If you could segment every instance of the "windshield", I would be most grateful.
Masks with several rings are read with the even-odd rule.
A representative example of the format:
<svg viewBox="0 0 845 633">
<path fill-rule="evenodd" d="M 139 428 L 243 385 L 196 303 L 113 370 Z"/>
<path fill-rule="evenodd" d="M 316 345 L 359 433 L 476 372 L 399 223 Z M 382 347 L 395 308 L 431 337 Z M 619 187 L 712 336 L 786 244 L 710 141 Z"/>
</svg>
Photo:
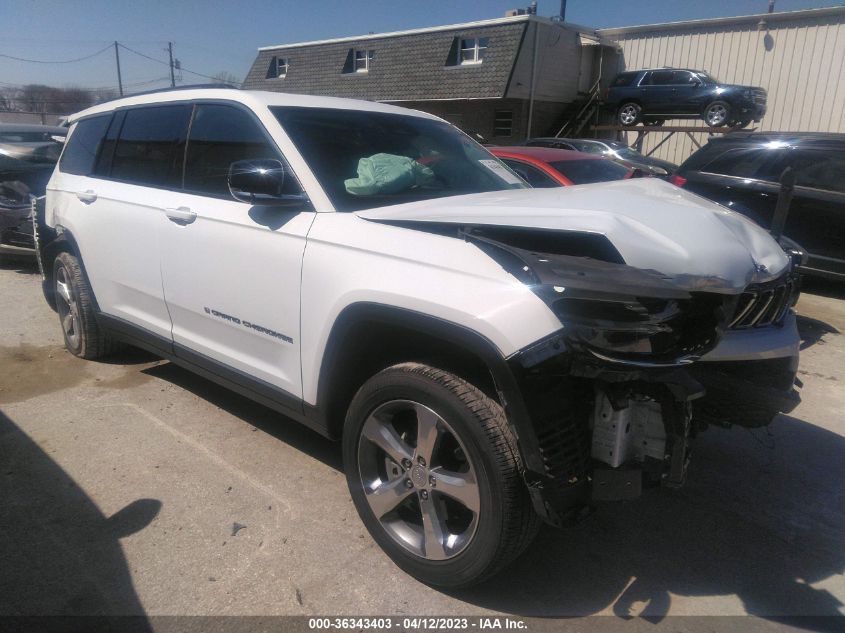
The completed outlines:
<svg viewBox="0 0 845 633">
<path fill-rule="evenodd" d="M 592 160 L 572 160 L 560 161 L 549 163 L 553 168 L 562 174 L 574 184 L 585 184 L 625 179 L 629 170 L 621 165 L 605 159 L 594 159 Z"/>
<path fill-rule="evenodd" d="M 700 71 L 694 73 L 704 81 L 702 82 L 717 84 L 721 83 L 714 77 L 708 73 Z"/>
<path fill-rule="evenodd" d="M 611 142 L 609 145 L 619 157 L 626 159 L 636 160 L 640 160 L 644 157 L 639 152 L 621 143 L 615 142 Z"/>
<path fill-rule="evenodd" d="M 351 211 L 433 198 L 508 189 L 519 189 L 528 186 L 516 174 L 469 137 L 447 123 L 415 116 L 343 109 L 285 107 L 270 108 L 313 171 L 337 211 Z"/>
</svg>

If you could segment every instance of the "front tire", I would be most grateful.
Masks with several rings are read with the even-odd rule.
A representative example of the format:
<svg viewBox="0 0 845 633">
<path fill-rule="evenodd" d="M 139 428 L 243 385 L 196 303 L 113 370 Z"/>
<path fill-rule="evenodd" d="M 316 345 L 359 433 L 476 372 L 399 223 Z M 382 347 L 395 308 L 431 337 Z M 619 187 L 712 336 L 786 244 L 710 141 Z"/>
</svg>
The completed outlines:
<svg viewBox="0 0 845 633">
<path fill-rule="evenodd" d="M 541 521 L 533 509 L 520 473 L 520 458 L 516 442 L 501 406 L 473 385 L 448 372 L 413 362 L 389 367 L 368 380 L 357 393 L 348 409 L 343 439 L 344 466 L 352 499 L 362 520 L 375 541 L 400 568 L 426 584 L 455 588 L 476 584 L 500 571 L 528 546 L 536 534 Z"/>
<path fill-rule="evenodd" d="M 642 108 L 637 102 L 626 102 L 620 106 L 617 114 L 617 118 L 620 125 L 628 127 L 633 126 L 640 122 L 642 115 Z"/>
<path fill-rule="evenodd" d="M 53 293 L 66 348 L 74 355 L 86 359 L 96 359 L 107 355 L 116 350 L 117 345 L 100 327 L 96 319 L 93 294 L 76 256 L 68 252 L 60 252 L 54 261 L 53 268 Z"/>
<path fill-rule="evenodd" d="M 727 102 L 721 101 L 715 101 L 706 106 L 703 116 L 704 120 L 709 127 L 721 127 L 725 125 L 730 121 L 731 113 L 731 107 Z"/>
</svg>

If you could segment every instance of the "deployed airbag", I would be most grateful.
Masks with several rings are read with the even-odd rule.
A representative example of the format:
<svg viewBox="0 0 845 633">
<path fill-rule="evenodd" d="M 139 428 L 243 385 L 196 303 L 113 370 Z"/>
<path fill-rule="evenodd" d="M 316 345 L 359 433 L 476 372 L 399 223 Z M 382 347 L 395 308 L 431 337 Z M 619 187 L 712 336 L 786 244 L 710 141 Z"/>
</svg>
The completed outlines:
<svg viewBox="0 0 845 633">
<path fill-rule="evenodd" d="M 344 180 L 346 191 L 351 194 L 362 196 L 396 193 L 414 186 L 425 185 L 434 179 L 434 173 L 431 169 L 408 157 L 383 153 L 359 159 L 357 170 L 358 177 Z"/>
</svg>

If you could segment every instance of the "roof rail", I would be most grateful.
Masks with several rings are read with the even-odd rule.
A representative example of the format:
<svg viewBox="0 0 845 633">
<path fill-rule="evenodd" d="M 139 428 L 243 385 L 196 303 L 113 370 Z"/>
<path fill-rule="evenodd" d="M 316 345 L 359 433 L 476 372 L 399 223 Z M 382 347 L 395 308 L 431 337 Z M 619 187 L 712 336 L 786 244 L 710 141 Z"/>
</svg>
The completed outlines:
<svg viewBox="0 0 845 633">
<path fill-rule="evenodd" d="M 239 90 L 239 88 L 230 84 L 220 83 L 210 83 L 206 84 L 197 84 L 185 85 L 174 87 L 159 88 L 120 96 L 105 100 L 96 105 L 107 103 L 121 99 L 132 97 L 169 92 L 176 92 L 185 90 L 202 89 L 228 89 Z"/>
</svg>

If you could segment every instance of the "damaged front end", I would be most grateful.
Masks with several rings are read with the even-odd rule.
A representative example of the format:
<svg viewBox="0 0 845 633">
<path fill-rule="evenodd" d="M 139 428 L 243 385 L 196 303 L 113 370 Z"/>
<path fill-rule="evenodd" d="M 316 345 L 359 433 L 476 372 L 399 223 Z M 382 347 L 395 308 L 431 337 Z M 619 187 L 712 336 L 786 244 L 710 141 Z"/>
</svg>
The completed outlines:
<svg viewBox="0 0 845 633">
<path fill-rule="evenodd" d="M 716 407 L 729 393 L 733 399 L 744 392 L 758 397 L 768 412 L 767 424 L 778 411 L 789 411 L 799 402 L 793 386 L 795 368 L 780 375 L 781 381 L 757 382 L 751 390 L 742 383 L 756 381 L 756 376 L 743 377 L 736 364 L 698 362 L 718 345 L 727 330 L 744 320 L 736 316 L 747 309 L 748 295 L 686 288 L 718 288 L 718 280 L 683 280 L 627 265 L 608 239 L 600 234 L 525 231 L 496 227 L 464 226 L 461 237 L 477 245 L 542 299 L 561 321 L 562 329 L 508 358 L 535 436 L 540 460 L 527 460 L 526 479 L 536 509 L 549 523 L 560 524 L 596 501 L 638 498 L 645 486 L 679 487 L 684 483 L 690 458 L 690 443 L 695 434 L 714 421 L 743 424 L 738 414 L 728 421 Z M 797 290 L 792 285 L 777 288 L 768 304 L 754 307 L 773 327 L 787 313 Z M 746 425 L 755 426 L 767 415 L 763 412 Z M 716 398 L 704 396 L 713 388 Z"/>
</svg>

